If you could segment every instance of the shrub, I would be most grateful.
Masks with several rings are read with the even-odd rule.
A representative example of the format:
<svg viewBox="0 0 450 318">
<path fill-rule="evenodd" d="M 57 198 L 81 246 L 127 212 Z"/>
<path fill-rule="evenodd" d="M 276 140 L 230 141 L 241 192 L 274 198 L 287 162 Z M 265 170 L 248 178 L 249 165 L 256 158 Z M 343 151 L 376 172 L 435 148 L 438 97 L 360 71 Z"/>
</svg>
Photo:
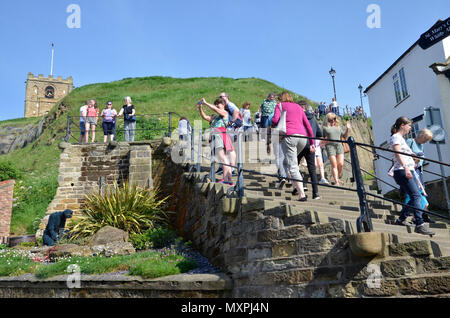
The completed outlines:
<svg viewBox="0 0 450 318">
<path fill-rule="evenodd" d="M 17 168 L 15 166 L 11 161 L 0 161 L 0 181 L 3 181 L 11 179 L 18 179 L 22 178 L 22 172 Z"/>
<path fill-rule="evenodd" d="M 130 235 L 130 240 L 134 247 L 139 250 L 147 249 L 152 247 L 157 248 L 161 248 L 166 246 L 170 244 L 176 237 L 176 233 L 172 230 L 160 227 L 149 229 L 143 233 L 139 234 L 134 234 Z"/>
<path fill-rule="evenodd" d="M 11 222 L 11 232 L 16 234 L 35 233 L 39 227 L 40 222 L 45 215 L 46 210 L 49 204 L 52 200 L 55 194 L 58 185 L 57 176 L 42 176 L 39 178 L 32 178 L 28 177 L 16 183 L 14 190 L 14 201 Z"/>
<path fill-rule="evenodd" d="M 139 187 L 135 184 L 130 186 L 129 182 L 124 182 L 123 186 L 119 187 L 118 183 L 116 182 L 112 185 L 107 185 L 103 195 L 95 193 L 86 196 L 85 206 L 82 215 L 76 218 L 69 227 L 72 240 L 94 235 L 101 228 L 108 225 L 121 229 L 131 234 L 136 233 L 141 233 L 147 229 L 151 229 L 157 225 L 167 223 L 168 219 L 168 214 L 161 209 L 167 198 L 158 199 L 158 189 L 152 190 Z"/>
</svg>

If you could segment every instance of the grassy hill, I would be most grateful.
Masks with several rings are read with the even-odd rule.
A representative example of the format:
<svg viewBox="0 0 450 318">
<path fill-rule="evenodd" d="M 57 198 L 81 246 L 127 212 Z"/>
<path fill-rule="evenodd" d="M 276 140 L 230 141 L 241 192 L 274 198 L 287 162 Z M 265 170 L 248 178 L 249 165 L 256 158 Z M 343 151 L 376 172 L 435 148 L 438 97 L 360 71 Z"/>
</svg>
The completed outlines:
<svg viewBox="0 0 450 318">
<path fill-rule="evenodd" d="M 34 233 L 40 220 L 45 214 L 46 209 L 56 192 L 60 151 L 57 146 L 66 134 L 67 114 L 73 118 L 73 122 L 70 126 L 72 131 L 69 142 L 78 142 L 79 131 L 78 124 L 79 109 L 87 99 L 97 99 L 100 110 L 104 108 L 106 101 L 110 100 L 117 111 L 122 107 L 124 96 L 131 96 L 138 115 L 155 114 L 161 114 L 167 112 L 173 112 L 186 117 L 192 122 L 196 119 L 201 119 L 195 103 L 204 96 L 210 104 L 223 91 L 227 92 L 231 99 L 239 108 L 246 101 L 250 101 L 252 114 L 257 111 L 263 99 L 271 92 L 279 93 L 285 89 L 262 79 L 252 78 L 233 79 L 229 78 L 191 78 L 183 79 L 167 77 L 146 77 L 144 78 L 128 78 L 115 82 L 92 84 L 77 88 L 61 101 L 65 107 L 55 106 L 48 115 L 49 123 L 40 138 L 23 148 L 6 155 L 1 156 L 0 160 L 10 160 L 24 173 L 24 177 L 16 183 L 15 192 L 16 201 L 13 210 L 11 232 L 16 235 L 28 233 Z M 168 127 L 168 115 L 148 116 L 158 121 L 149 122 L 149 126 Z M 34 119 L 16 120 L 8 120 L 8 124 L 33 122 Z M 103 141 L 103 134 L 100 126 L 97 131 L 96 141 Z M 292 92 L 294 100 L 309 100 Z M 172 125 L 175 129 L 179 118 L 175 115 Z M 118 130 L 123 126 L 123 120 L 119 119 Z M 313 106 L 318 105 L 314 102 L 310 101 Z M 207 128 L 207 122 L 202 123 Z"/>
</svg>

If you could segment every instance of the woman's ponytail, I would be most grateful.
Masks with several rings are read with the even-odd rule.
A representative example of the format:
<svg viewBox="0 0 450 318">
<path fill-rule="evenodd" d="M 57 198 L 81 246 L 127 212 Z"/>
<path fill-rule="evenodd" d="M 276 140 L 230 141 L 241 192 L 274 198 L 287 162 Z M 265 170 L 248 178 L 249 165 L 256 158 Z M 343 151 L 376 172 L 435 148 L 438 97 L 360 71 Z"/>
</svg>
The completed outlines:
<svg viewBox="0 0 450 318">
<path fill-rule="evenodd" d="M 395 123 L 391 128 L 391 135 L 392 135 L 398 132 L 401 126 L 404 125 L 412 123 L 412 121 L 408 118 L 404 116 L 402 116 L 397 119 Z"/>
</svg>

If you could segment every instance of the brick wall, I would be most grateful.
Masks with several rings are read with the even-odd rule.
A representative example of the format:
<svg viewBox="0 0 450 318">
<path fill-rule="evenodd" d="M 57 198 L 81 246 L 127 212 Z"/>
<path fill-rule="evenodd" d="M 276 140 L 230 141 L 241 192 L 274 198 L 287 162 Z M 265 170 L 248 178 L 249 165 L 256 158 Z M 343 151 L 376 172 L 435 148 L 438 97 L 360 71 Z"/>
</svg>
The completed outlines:
<svg viewBox="0 0 450 318">
<path fill-rule="evenodd" d="M 6 238 L 9 237 L 10 231 L 11 218 L 13 199 L 14 186 L 15 182 L 14 180 L 9 180 L 0 182 L 0 243 L 6 242 Z"/>
</svg>

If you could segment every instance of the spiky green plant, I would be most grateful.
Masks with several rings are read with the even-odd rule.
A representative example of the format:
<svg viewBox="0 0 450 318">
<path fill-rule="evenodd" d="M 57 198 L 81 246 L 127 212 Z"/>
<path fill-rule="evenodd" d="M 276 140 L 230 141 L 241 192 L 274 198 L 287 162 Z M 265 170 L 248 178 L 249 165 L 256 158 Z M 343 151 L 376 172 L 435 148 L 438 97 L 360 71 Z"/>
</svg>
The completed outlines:
<svg viewBox="0 0 450 318">
<path fill-rule="evenodd" d="M 120 188 L 116 181 L 111 185 L 107 185 L 103 194 L 96 192 L 85 196 L 86 200 L 82 215 L 76 218 L 69 227 L 71 236 L 73 240 L 93 235 L 101 228 L 108 225 L 121 229 L 131 234 L 136 233 L 141 233 L 146 230 L 152 228 L 157 224 L 164 224 L 168 222 L 168 213 L 162 210 L 162 206 L 169 197 L 158 199 L 159 189 L 149 189 L 143 188 L 125 181 Z"/>
</svg>

